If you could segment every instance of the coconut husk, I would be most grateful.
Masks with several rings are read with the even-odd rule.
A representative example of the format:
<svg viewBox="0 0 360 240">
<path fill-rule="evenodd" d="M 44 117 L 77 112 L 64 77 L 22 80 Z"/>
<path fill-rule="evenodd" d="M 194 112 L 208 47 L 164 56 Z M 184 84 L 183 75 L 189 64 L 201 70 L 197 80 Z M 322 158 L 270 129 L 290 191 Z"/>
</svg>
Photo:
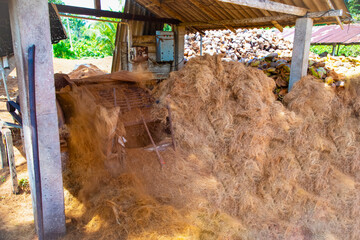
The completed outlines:
<svg viewBox="0 0 360 240">
<path fill-rule="evenodd" d="M 243 239 L 330 239 L 356 239 L 359 233 L 359 222 L 353 213 L 359 213 L 359 142 L 355 139 L 360 132 L 358 124 L 358 101 L 354 92 L 358 92 L 359 80 L 352 81 L 348 89 L 335 89 L 312 77 L 306 77 L 296 84 L 291 92 L 284 97 L 285 106 L 275 100 L 272 94 L 276 83 L 260 71 L 235 62 L 221 62 L 221 56 L 206 56 L 192 59 L 181 71 L 173 73 L 168 81 L 162 83 L 155 93 L 161 104 L 170 104 L 173 116 L 173 122 L 176 140 L 182 150 L 190 154 L 194 154 L 201 165 L 208 165 L 211 170 L 211 175 L 219 184 L 214 195 L 207 197 L 212 208 L 232 216 L 246 229 L 242 234 Z M 164 119 L 165 112 L 160 110 L 156 112 L 159 119 Z"/>
<path fill-rule="evenodd" d="M 82 87 L 74 87 L 80 104 L 69 125 L 70 137 L 70 158 L 64 174 L 66 217 L 71 220 L 70 229 L 66 238 L 101 239 L 358 239 L 360 224 L 358 219 L 360 195 L 359 187 L 360 147 L 357 137 L 360 133 L 359 123 L 360 99 L 360 79 L 354 79 L 342 88 L 333 88 L 313 77 L 307 77 L 295 84 L 291 92 L 284 97 L 283 103 L 276 100 L 273 94 L 276 84 L 274 79 L 267 77 L 263 71 L 235 62 L 222 62 L 222 56 L 207 56 L 192 58 L 182 70 L 173 73 L 154 90 L 153 94 L 157 101 L 153 116 L 164 123 L 168 122 L 166 106 L 170 105 L 177 148 L 176 153 L 171 147 L 161 152 L 166 164 L 161 171 L 155 153 L 141 148 L 125 149 L 126 154 L 107 155 L 108 136 L 121 124 L 122 119 L 116 117 L 116 108 L 106 108 L 95 102 Z"/>
</svg>

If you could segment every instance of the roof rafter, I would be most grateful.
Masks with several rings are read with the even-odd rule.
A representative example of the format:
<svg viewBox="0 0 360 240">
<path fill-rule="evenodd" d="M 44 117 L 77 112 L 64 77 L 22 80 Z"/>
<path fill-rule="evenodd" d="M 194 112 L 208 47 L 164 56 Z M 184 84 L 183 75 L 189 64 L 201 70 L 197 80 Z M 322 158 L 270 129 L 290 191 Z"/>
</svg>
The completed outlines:
<svg viewBox="0 0 360 240">
<path fill-rule="evenodd" d="M 147 9 L 149 9 L 149 11 L 152 7 L 156 7 L 160 9 L 166 13 L 168 15 L 174 18 L 183 22 L 187 21 L 186 20 L 186 19 L 174 11 L 170 8 L 163 4 L 161 4 L 161 1 L 157 0 L 149 0 L 150 4 L 148 6 L 147 4 Z M 202 31 L 196 28 L 189 26 L 187 27 L 191 29 L 190 30 L 196 31 L 202 33 L 200 34 L 204 34 Z M 135 0 L 135 1 L 139 2 L 136 0 Z"/>
<path fill-rule="evenodd" d="M 214 14 L 209 11 L 201 4 L 195 0 L 189 0 L 189 1 L 202 11 L 206 14 L 210 16 L 211 18 L 218 19 L 219 21 L 219 17 L 215 16 L 215 14 Z M 233 32 L 236 33 L 236 31 L 233 27 L 226 25 L 223 26 L 229 29 Z"/>
<path fill-rule="evenodd" d="M 252 8 L 255 8 L 263 10 L 278 12 L 294 15 L 299 16 L 304 16 L 308 11 L 308 9 L 295 6 L 276 2 L 268 0 L 218 0 L 222 2 L 235 4 Z"/>
<path fill-rule="evenodd" d="M 271 21 L 272 24 L 281 32 L 283 32 L 283 27 L 276 21 Z M 268 17 L 273 16 L 266 10 L 264 10 L 260 9 L 260 10 L 264 15 Z"/>
</svg>

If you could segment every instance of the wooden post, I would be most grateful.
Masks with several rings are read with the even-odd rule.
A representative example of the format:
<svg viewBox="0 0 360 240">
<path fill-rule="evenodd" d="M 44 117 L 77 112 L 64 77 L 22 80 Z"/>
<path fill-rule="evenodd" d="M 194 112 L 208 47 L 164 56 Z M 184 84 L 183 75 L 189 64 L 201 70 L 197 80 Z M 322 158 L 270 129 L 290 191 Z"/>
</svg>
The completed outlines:
<svg viewBox="0 0 360 240">
<path fill-rule="evenodd" d="M 2 169 L 7 166 L 8 166 L 8 162 L 6 154 L 6 151 L 4 143 L 4 139 L 1 130 L 0 133 L 0 149 L 1 153 L 0 158 L 1 156 L 1 161 L 0 165 L 1 169 Z"/>
<path fill-rule="evenodd" d="M 336 46 L 336 44 L 333 44 L 332 47 L 332 56 L 335 56 Z"/>
<path fill-rule="evenodd" d="M 254 8 L 271 11 L 284 13 L 299 16 L 303 16 L 307 13 L 308 9 L 286 4 L 276 2 L 267 0 L 219 0 L 222 2 L 235 4 L 252 8 Z"/>
<path fill-rule="evenodd" d="M 49 17 L 48 0 L 9 0 L 9 10 L 14 52 L 18 82 L 23 124 L 25 148 L 29 178 L 36 229 L 40 238 L 39 227 L 43 226 L 44 239 L 55 239 L 64 234 L 66 230 L 65 226 L 64 199 L 60 151 L 57 110 L 56 106 L 53 67 L 53 61 Z M 36 47 L 34 60 L 35 64 L 36 116 L 38 129 L 38 141 L 39 157 L 41 177 L 41 191 L 42 195 L 41 199 L 37 199 L 37 190 L 35 187 L 34 177 L 33 144 L 31 138 L 31 131 L 28 86 L 28 48 L 35 44 Z M 42 212 L 43 224 L 37 220 L 38 212 L 37 204 L 39 200 L 42 205 Z"/>
<path fill-rule="evenodd" d="M 101 10 L 101 0 L 94 0 L 94 5 L 95 9 Z"/>
<path fill-rule="evenodd" d="M 180 70 L 184 65 L 184 57 L 185 39 L 184 41 L 185 33 L 185 27 L 183 26 L 176 26 L 174 27 L 175 31 L 175 62 L 174 60 L 175 66 L 175 70 Z"/>
<path fill-rule="evenodd" d="M 16 166 L 14 156 L 13 143 L 12 134 L 10 129 L 3 129 L 2 132 L 3 136 L 4 134 L 6 145 L 7 155 L 9 166 L 10 173 L 12 185 L 12 192 L 15 194 L 19 193 L 17 175 L 16 170 Z"/>
<path fill-rule="evenodd" d="M 293 85 L 303 77 L 307 75 L 310 46 L 312 33 L 313 20 L 310 18 L 300 18 L 296 20 L 295 32 L 292 57 L 290 77 L 289 86 L 289 91 L 292 89 Z"/>
<path fill-rule="evenodd" d="M 200 56 L 203 56 L 203 37 L 200 33 Z"/>
</svg>

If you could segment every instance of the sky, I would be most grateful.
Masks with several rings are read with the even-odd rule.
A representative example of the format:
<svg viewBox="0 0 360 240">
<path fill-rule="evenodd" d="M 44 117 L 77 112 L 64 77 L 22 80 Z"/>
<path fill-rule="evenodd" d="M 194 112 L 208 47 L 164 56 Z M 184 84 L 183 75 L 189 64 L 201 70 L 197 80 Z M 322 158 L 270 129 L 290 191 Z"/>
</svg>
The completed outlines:
<svg viewBox="0 0 360 240">
<path fill-rule="evenodd" d="M 122 2 L 125 2 L 121 0 L 101 0 L 101 6 L 102 10 L 106 10 L 119 11 L 121 8 L 122 10 Z M 94 0 L 63 0 L 63 1 L 66 5 L 82 7 L 90 8 L 94 8 Z"/>
</svg>

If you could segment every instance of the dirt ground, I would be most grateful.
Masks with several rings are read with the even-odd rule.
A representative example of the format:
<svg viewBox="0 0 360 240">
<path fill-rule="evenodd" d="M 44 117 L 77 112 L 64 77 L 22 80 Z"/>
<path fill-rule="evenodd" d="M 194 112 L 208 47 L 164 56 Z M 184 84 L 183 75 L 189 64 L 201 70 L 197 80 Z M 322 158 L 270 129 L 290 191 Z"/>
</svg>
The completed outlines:
<svg viewBox="0 0 360 240">
<path fill-rule="evenodd" d="M 35 232 L 32 205 L 30 193 L 22 191 L 17 195 L 12 194 L 11 189 L 11 184 L 10 175 L 8 167 L 3 168 L 5 169 L 0 169 L 0 240 L 10 240 L 14 239 L 23 240 L 28 240 L 37 239 Z M 110 72 L 112 59 L 111 56 L 103 59 L 74 60 L 58 59 L 54 59 L 54 72 L 70 73 L 78 64 L 93 64 L 97 66 L 103 71 Z M 18 182 L 22 179 L 28 179 L 27 165 L 24 152 L 21 144 L 20 131 L 13 131 L 15 160 L 17 172 Z M 6 111 L 6 94 L 2 82 L 0 83 L 0 119 L 4 121 L 13 122 L 11 115 Z M 18 88 L 15 69 L 10 75 L 7 83 L 10 96 L 14 101 L 16 97 Z"/>
<path fill-rule="evenodd" d="M 57 73 L 68 73 L 74 70 L 74 69 L 77 65 L 84 64 L 92 64 L 96 66 L 102 70 L 109 73 L 111 72 L 112 58 L 113 57 L 106 57 L 102 59 L 87 59 L 75 60 L 61 59 L 55 58 L 54 61 L 54 72 Z"/>
<path fill-rule="evenodd" d="M 12 194 L 11 189 L 11 183 L 9 169 L 10 168 L 6 167 L 4 169 L 0 169 L 0 239 L 36 239 L 35 234 L 33 213 L 31 200 L 31 196 L 29 192 L 22 192 L 17 195 Z M 27 165 L 26 162 L 25 155 L 22 148 L 20 136 L 20 131 L 17 130 L 13 131 L 14 148 L 16 167 L 18 180 L 24 179 L 28 179 Z M 0 119 L 9 122 L 14 122 L 11 116 L 6 109 L 6 94 L 4 90 L 3 84 L 0 85 Z M 10 77 L 8 80 L 8 87 L 11 99 L 15 99 L 17 92 L 17 79 Z"/>
</svg>

